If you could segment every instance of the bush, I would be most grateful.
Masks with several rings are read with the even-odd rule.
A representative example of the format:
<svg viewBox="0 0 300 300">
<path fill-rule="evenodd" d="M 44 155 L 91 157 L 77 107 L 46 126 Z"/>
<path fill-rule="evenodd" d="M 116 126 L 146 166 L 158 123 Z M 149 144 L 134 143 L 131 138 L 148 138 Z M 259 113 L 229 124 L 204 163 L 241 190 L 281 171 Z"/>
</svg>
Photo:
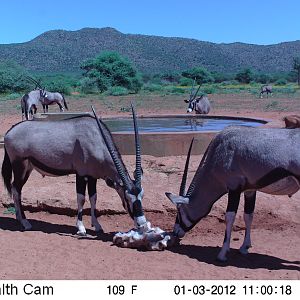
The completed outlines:
<svg viewBox="0 0 300 300">
<path fill-rule="evenodd" d="M 196 67 L 182 72 L 182 76 L 188 78 L 192 79 L 196 79 L 196 83 L 199 84 L 214 82 L 214 79 L 211 73 L 204 68 L 198 67 Z"/>
<path fill-rule="evenodd" d="M 149 84 L 145 84 L 143 87 L 143 88 L 145 91 L 154 92 L 160 91 L 162 90 L 162 86 L 158 84 L 154 84 L 150 83 Z"/>
<path fill-rule="evenodd" d="M 118 96 L 124 95 L 128 95 L 129 93 L 128 89 L 124 87 L 120 86 L 113 86 L 108 89 L 106 93 L 109 95 Z"/>
<path fill-rule="evenodd" d="M 287 80 L 283 78 L 276 80 L 275 85 L 286 85 L 287 84 Z"/>
<path fill-rule="evenodd" d="M 104 52 L 99 55 L 93 59 L 89 59 L 81 64 L 81 69 L 84 70 L 84 77 L 94 80 L 94 81 L 98 88 L 102 92 L 107 90 L 113 86 L 121 86 L 127 89 L 132 92 L 138 92 L 142 86 L 141 77 L 136 70 L 127 59 L 123 57 L 116 52 Z"/>
<path fill-rule="evenodd" d="M 182 77 L 179 82 L 179 85 L 182 86 L 192 86 L 193 84 L 193 79 L 190 78 Z"/>
<path fill-rule="evenodd" d="M 0 62 L 0 93 L 14 92 L 18 92 L 25 91 L 29 89 L 31 84 L 24 78 L 27 74 L 27 72 L 21 66 L 14 62 L 10 61 L 2 61 L 4 62 Z"/>
<path fill-rule="evenodd" d="M 213 94 L 217 91 L 216 90 L 213 86 L 205 86 L 207 87 L 203 87 L 202 90 L 204 94 Z"/>
<path fill-rule="evenodd" d="M 251 69 L 247 68 L 243 70 L 236 74 L 236 75 L 235 79 L 239 81 L 241 83 L 249 83 L 254 79 L 254 75 Z"/>
<path fill-rule="evenodd" d="M 80 87 L 80 92 L 84 94 L 91 94 L 98 93 L 99 91 L 96 82 L 96 80 L 88 78 L 82 78 L 84 79 L 80 80 L 80 84 L 79 89 Z"/>
<path fill-rule="evenodd" d="M 171 94 L 183 94 L 187 91 L 185 89 L 175 86 L 170 86 L 165 89 L 166 93 Z"/>
</svg>

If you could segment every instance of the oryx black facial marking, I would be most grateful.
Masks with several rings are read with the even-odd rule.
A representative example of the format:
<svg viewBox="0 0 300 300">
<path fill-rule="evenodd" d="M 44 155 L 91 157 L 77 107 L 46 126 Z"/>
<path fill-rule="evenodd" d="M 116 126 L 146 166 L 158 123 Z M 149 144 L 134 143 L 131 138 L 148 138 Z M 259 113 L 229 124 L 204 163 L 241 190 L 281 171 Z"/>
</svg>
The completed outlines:
<svg viewBox="0 0 300 300">
<path fill-rule="evenodd" d="M 298 151 L 300 147 L 300 131 L 293 129 L 261 128 L 235 127 L 229 127 L 217 135 L 212 141 L 208 147 L 193 178 L 187 193 L 183 192 L 186 188 L 180 188 L 180 196 L 169 193 L 165 193 L 173 203 L 177 203 L 178 211 L 174 227 L 174 233 L 181 237 L 210 212 L 213 205 L 224 194 L 228 193 L 228 204 L 225 217 L 226 228 L 224 242 L 218 257 L 220 261 L 225 261 L 227 253 L 230 249 L 230 237 L 240 199 L 240 194 L 244 193 L 245 198 L 244 211 L 244 219 L 246 227 L 244 241 L 240 249 L 240 253 L 247 254 L 251 243 L 250 235 L 256 200 L 256 190 L 273 195 L 292 195 L 300 189 L 300 157 Z M 182 182 L 186 176 L 186 167 L 185 168 Z M 187 162 L 190 154 L 189 150 Z"/>
</svg>

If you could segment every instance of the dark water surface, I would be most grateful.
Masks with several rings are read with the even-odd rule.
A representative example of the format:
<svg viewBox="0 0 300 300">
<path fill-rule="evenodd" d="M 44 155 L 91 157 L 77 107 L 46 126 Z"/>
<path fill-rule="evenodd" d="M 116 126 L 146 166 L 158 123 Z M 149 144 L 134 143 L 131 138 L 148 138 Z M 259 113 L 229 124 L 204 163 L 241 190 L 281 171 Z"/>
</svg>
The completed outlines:
<svg viewBox="0 0 300 300">
<path fill-rule="evenodd" d="M 205 118 L 186 118 L 172 117 L 152 118 L 139 118 L 138 120 L 139 132 L 177 132 L 200 131 L 222 131 L 225 127 L 233 125 L 255 127 L 263 125 L 264 123 L 255 121 L 236 119 Z M 133 131 L 133 124 L 132 119 L 128 118 L 118 119 L 108 119 L 104 120 L 104 121 L 112 132 L 124 132 Z"/>
</svg>

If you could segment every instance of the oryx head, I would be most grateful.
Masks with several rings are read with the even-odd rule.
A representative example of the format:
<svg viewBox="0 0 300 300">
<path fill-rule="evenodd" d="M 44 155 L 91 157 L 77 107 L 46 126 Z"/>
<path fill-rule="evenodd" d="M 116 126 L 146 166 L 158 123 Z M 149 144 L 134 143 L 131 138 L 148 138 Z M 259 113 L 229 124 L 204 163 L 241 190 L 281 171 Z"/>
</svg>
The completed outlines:
<svg viewBox="0 0 300 300">
<path fill-rule="evenodd" d="M 188 113 L 192 112 L 195 108 L 197 101 L 199 101 L 200 100 L 196 99 L 198 93 L 200 89 L 200 84 L 196 92 L 194 94 L 194 88 L 196 80 L 196 78 L 195 77 L 192 88 L 191 89 L 190 96 L 188 100 L 186 98 L 184 101 L 189 104 L 188 105 L 187 111 Z"/>
<path fill-rule="evenodd" d="M 38 81 L 33 78 L 29 76 L 26 76 L 27 79 L 31 81 L 31 82 L 35 84 L 35 90 L 39 90 L 40 94 L 40 98 L 46 98 L 48 97 L 46 91 L 45 92 L 45 87 L 42 87 L 40 83 L 42 81 L 40 80 Z"/>
<path fill-rule="evenodd" d="M 184 236 L 186 231 L 186 227 L 183 221 L 184 215 L 184 209 L 189 203 L 189 196 L 185 192 L 186 183 L 190 158 L 194 138 L 193 138 L 190 145 L 186 161 L 182 179 L 179 192 L 179 196 L 176 195 L 171 193 L 165 192 L 166 196 L 171 200 L 171 202 L 177 206 L 177 215 L 173 231 L 174 235 L 180 238 Z"/>
<path fill-rule="evenodd" d="M 120 180 L 116 181 L 110 178 L 106 178 L 107 185 L 115 189 L 121 197 L 123 206 L 128 212 L 132 218 L 136 219 L 139 218 L 144 219 L 144 216 L 141 203 L 144 193 L 143 189 L 141 185 L 142 178 L 141 155 L 141 151 L 136 116 L 134 108 L 131 103 L 135 136 L 136 162 L 136 167 L 133 175 L 135 179 L 131 179 L 125 167 L 115 146 L 110 138 L 108 138 L 108 132 L 103 123 L 99 121 L 96 115 L 94 108 L 92 107 L 93 112 L 103 139 L 107 147 L 112 159 L 119 176 Z M 141 221 L 140 223 L 145 223 Z"/>
</svg>

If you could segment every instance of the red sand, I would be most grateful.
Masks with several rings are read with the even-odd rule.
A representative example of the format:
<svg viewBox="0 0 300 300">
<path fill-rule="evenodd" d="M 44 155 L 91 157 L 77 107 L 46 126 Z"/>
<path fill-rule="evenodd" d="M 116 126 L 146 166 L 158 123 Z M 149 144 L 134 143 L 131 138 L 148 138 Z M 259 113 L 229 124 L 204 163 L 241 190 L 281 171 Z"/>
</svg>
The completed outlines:
<svg viewBox="0 0 300 300">
<path fill-rule="evenodd" d="M 244 225 L 242 218 L 243 201 L 242 200 L 232 237 L 231 249 L 228 262 L 223 264 L 217 262 L 216 257 L 223 241 L 225 227 L 224 220 L 224 212 L 227 200 L 226 196 L 217 202 L 209 216 L 201 221 L 196 227 L 187 234 L 180 245 L 162 252 L 145 252 L 132 249 L 119 248 L 112 245 L 113 232 L 126 231 L 133 227 L 129 216 L 122 214 L 101 216 L 100 221 L 106 233 L 98 237 L 90 229 L 90 216 L 83 216 L 88 232 L 87 237 L 80 238 L 76 236 L 75 217 L 71 217 L 44 212 L 26 213 L 33 226 L 33 231 L 23 232 L 13 215 L 2 214 L 6 209 L 0 206 L 0 279 L 300 279 L 300 193 L 295 194 L 291 199 L 287 197 L 276 197 L 259 193 L 253 225 L 252 238 L 253 246 L 247 256 L 240 255 L 237 250 L 243 241 Z M 149 176 L 145 181 L 145 207 L 157 205 L 163 208 L 164 213 L 146 212 L 146 216 L 154 226 L 159 226 L 165 230 L 171 230 L 174 223 L 175 216 L 163 194 L 167 191 L 177 192 L 183 168 L 184 160 L 178 157 L 158 158 L 146 157 L 145 172 Z M 24 189 L 24 197 L 33 202 L 62 197 L 76 205 L 73 177 L 50 178 L 49 184 L 36 173 L 31 176 Z M 98 208 L 104 209 L 111 205 L 121 209 L 120 201 L 113 190 L 105 189 L 105 195 L 109 195 L 110 199 L 99 196 Z M 19 115 L 10 116 L 1 114 L 1 136 L 9 127 L 20 119 Z M 253 116 L 279 119 L 286 114 L 275 112 L 266 114 L 252 112 Z M 200 158 L 192 157 L 191 175 L 195 170 Z M 0 198 L 6 198 L 2 183 L 0 185 Z M 251 111 L 239 112 L 239 115 L 251 115 Z M 236 115 L 227 110 L 226 115 Z M 221 114 L 225 112 L 219 110 L 214 114 Z M 4 151 L 0 150 L 1 162 Z M 56 194 L 63 189 L 63 194 Z M 102 187 L 103 182 L 97 184 Z M 171 170 L 171 166 L 177 166 Z"/>
</svg>

